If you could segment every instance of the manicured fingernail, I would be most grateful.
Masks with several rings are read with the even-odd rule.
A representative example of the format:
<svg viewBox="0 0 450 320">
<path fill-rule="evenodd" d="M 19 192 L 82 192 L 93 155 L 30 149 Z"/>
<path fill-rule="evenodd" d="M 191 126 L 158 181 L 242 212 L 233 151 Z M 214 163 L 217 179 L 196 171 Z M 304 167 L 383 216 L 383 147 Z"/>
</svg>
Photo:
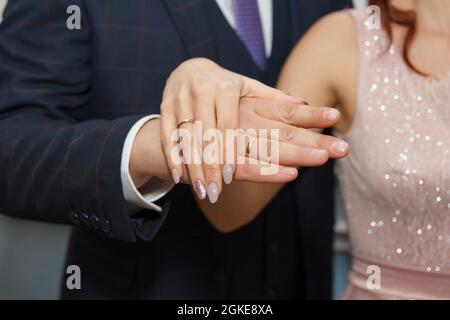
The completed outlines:
<svg viewBox="0 0 450 320">
<path fill-rule="evenodd" d="M 311 151 L 311 155 L 312 157 L 321 159 L 327 156 L 328 156 L 328 152 L 326 150 L 320 149 L 315 149 Z"/>
<path fill-rule="evenodd" d="M 287 167 L 283 167 L 280 169 L 280 173 L 281 173 L 287 176 L 291 176 L 292 177 L 297 175 L 298 174 L 298 170 L 295 168 Z"/>
<path fill-rule="evenodd" d="M 233 166 L 229 164 L 227 164 L 223 166 L 223 171 L 222 169 L 223 178 L 226 185 L 231 184 L 231 181 L 232 183 L 234 173 Z"/>
<path fill-rule="evenodd" d="M 347 152 L 349 148 L 349 146 L 346 142 L 342 141 L 337 141 L 332 144 L 332 150 L 337 153 L 343 154 Z"/>
<path fill-rule="evenodd" d="M 324 118 L 327 120 L 333 121 L 338 119 L 340 115 L 340 112 L 338 110 L 334 109 L 329 109 L 331 110 L 327 110 L 324 114 Z"/>
<path fill-rule="evenodd" d="M 178 184 L 180 181 L 180 177 L 177 169 L 175 168 L 173 169 L 172 170 L 172 177 L 175 184 Z"/>
<path fill-rule="evenodd" d="M 208 185 L 207 193 L 208 195 L 209 201 L 213 204 L 217 202 L 219 195 L 219 190 L 217 184 L 213 182 Z"/>
<path fill-rule="evenodd" d="M 194 188 L 199 198 L 202 200 L 206 198 L 206 189 L 204 184 L 203 181 L 199 180 L 197 180 L 194 184 Z"/>
</svg>

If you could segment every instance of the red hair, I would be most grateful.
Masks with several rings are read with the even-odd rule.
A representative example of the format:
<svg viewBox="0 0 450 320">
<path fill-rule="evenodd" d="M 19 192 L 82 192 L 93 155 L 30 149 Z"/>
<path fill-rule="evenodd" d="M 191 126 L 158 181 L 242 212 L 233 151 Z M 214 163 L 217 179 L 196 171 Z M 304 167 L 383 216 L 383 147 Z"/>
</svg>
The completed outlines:
<svg viewBox="0 0 450 320">
<path fill-rule="evenodd" d="M 403 47 L 403 51 L 402 55 L 404 60 L 409 67 L 417 73 L 423 76 L 427 76 L 426 74 L 416 68 L 411 62 L 409 55 L 409 51 L 413 40 L 417 30 L 417 22 L 416 13 L 411 10 L 401 10 L 392 5 L 390 0 L 370 0 L 369 3 L 371 5 L 375 5 L 379 7 L 381 11 L 381 22 L 384 29 L 387 33 L 392 42 L 392 24 L 396 24 L 407 27 L 407 32 L 404 41 Z"/>
</svg>

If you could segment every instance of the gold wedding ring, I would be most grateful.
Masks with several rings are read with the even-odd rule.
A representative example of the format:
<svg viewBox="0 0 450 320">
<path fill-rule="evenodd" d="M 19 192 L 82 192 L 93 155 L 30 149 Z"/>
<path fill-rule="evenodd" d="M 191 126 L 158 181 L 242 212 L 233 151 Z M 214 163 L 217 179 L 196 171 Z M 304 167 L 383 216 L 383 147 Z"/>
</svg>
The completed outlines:
<svg viewBox="0 0 450 320">
<path fill-rule="evenodd" d="M 195 121 L 195 119 L 193 118 L 185 120 L 184 120 L 178 123 L 180 124 L 177 125 L 177 129 L 178 129 L 183 125 L 189 123 L 194 123 Z"/>
</svg>

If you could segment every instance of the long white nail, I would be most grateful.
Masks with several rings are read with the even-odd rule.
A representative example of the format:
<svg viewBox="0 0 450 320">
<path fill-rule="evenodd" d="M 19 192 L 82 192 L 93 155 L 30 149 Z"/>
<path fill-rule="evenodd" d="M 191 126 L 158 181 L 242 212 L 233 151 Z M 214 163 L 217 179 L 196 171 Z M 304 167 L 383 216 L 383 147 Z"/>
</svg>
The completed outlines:
<svg viewBox="0 0 450 320">
<path fill-rule="evenodd" d="M 227 165 L 224 165 L 222 170 L 223 178 L 226 185 L 231 184 L 231 181 L 232 183 L 234 173 L 233 166 L 229 164 L 225 164 Z"/>
<path fill-rule="evenodd" d="M 206 197 L 206 189 L 204 184 L 203 181 L 199 180 L 197 180 L 194 184 L 194 188 L 199 198 L 199 199 L 204 200 Z"/>
<path fill-rule="evenodd" d="M 219 190 L 217 184 L 213 182 L 208 185 L 207 193 L 208 195 L 209 201 L 213 204 L 217 202 L 219 195 Z"/>
<path fill-rule="evenodd" d="M 177 169 L 175 168 L 173 169 L 172 170 L 172 177 L 175 184 L 181 183 L 180 182 L 180 177 Z"/>
</svg>

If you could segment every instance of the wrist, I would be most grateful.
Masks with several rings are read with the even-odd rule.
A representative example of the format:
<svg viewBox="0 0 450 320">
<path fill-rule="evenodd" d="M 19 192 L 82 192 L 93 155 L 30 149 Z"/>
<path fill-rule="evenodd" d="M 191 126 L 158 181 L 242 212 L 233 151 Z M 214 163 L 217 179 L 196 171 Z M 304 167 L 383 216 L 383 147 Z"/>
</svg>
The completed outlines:
<svg viewBox="0 0 450 320">
<path fill-rule="evenodd" d="M 138 132 L 133 143 L 133 145 L 130 157 L 129 168 L 130 175 L 136 187 L 139 188 L 146 184 L 150 179 L 152 177 L 158 177 L 167 181 L 170 177 L 160 142 L 160 119 L 154 119 L 145 123 Z"/>
</svg>

